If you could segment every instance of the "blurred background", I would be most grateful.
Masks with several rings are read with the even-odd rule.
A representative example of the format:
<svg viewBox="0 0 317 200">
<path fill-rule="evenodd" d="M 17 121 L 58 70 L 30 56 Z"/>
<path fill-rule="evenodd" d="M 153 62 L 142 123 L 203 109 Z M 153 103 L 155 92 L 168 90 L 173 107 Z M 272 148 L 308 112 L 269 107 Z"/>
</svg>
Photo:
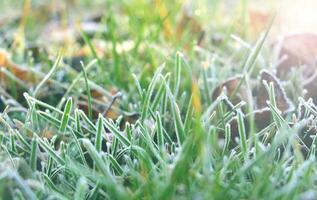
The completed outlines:
<svg viewBox="0 0 317 200">
<path fill-rule="evenodd" d="M 35 86 L 39 82 L 22 75 L 30 69 L 46 74 L 54 62 L 59 51 L 63 49 L 63 60 L 66 67 L 59 69 L 54 78 L 58 81 L 65 82 L 72 80 L 81 69 L 80 61 L 87 63 L 94 59 L 98 60 L 98 69 L 89 72 L 89 77 L 106 89 L 113 90 L 122 89 L 128 92 L 133 81 L 132 73 L 139 74 L 140 83 L 143 87 L 148 83 L 157 67 L 164 62 L 174 63 L 173 55 L 178 50 L 184 53 L 193 67 L 193 73 L 199 71 L 201 66 L 206 69 L 212 78 L 208 79 L 213 88 L 221 80 L 241 72 L 244 60 L 249 53 L 252 46 L 262 33 L 269 29 L 271 22 L 273 22 L 262 52 L 257 61 L 258 69 L 265 68 L 275 69 L 281 59 L 271 49 L 281 37 L 296 33 L 317 33 L 317 0 L 311 0 L 143 0 L 11 0 L 9 1 L 0 1 L 0 48 L 9 53 L 8 57 L 24 69 L 23 73 L 13 73 L 17 78 L 25 82 L 30 82 L 30 88 Z M 300 60 L 310 60 L 314 56 L 317 48 L 313 45 L 311 55 L 308 59 L 296 59 L 293 63 L 298 64 Z M 302 40 L 297 40 L 295 45 L 290 45 L 290 50 L 296 48 L 302 44 Z M 305 50 L 310 39 L 296 52 L 302 52 L 301 48 Z M 188 80 L 188 87 L 192 81 Z M 315 62 L 306 61 L 310 64 Z"/>
<path fill-rule="evenodd" d="M 317 1 L 313 0 L 122 0 L 118 1 L 110 0 L 57 0 L 53 1 L 45 0 L 9 0 L 11 1 L 0 1 L 0 8 L 1 46 L 5 45 L 5 41 L 15 40 L 15 43 L 23 42 L 24 36 L 29 42 L 38 41 L 46 42 L 50 41 L 59 42 L 65 39 L 70 40 L 72 30 L 65 29 L 77 29 L 72 25 L 84 20 L 96 20 L 99 16 L 99 20 L 111 17 L 121 27 L 115 27 L 121 30 L 130 30 L 136 27 L 141 28 L 133 31 L 148 32 L 156 32 L 150 26 L 155 24 L 159 19 L 164 25 L 164 29 L 165 35 L 179 39 L 179 33 L 183 30 L 189 21 L 196 21 L 190 25 L 195 26 L 197 32 L 202 30 L 212 32 L 233 32 L 244 38 L 247 37 L 256 38 L 260 32 L 264 30 L 272 17 L 275 16 L 274 20 L 273 29 L 274 36 L 298 32 L 316 32 L 317 22 L 316 10 L 317 8 Z M 95 29 L 92 24 L 85 24 L 87 29 Z M 143 30 L 146 26 L 148 30 Z M 105 30 L 101 27 L 98 28 Z"/>
</svg>

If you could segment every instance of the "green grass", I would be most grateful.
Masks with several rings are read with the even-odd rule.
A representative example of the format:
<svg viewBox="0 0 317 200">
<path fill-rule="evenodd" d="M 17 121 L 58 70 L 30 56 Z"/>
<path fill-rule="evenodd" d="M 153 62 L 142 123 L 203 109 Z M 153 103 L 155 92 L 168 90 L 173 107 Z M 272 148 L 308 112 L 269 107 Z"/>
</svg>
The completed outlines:
<svg viewBox="0 0 317 200">
<path fill-rule="evenodd" d="M 245 123 L 245 111 L 254 109 L 252 101 L 232 105 L 225 93 L 212 100 L 212 91 L 221 83 L 233 75 L 243 76 L 239 87 L 244 87 L 252 100 L 251 84 L 257 80 L 258 72 L 271 64 L 265 39 L 268 31 L 253 45 L 248 43 L 246 12 L 248 1 L 241 1 L 236 12 L 243 24 L 222 21 L 216 11 L 224 4 L 214 0 L 211 6 L 215 11 L 210 17 L 216 21 L 211 28 L 226 38 L 219 44 L 214 44 L 207 39 L 201 48 L 195 46 L 196 36 L 186 29 L 181 38 L 165 38 L 164 33 L 164 20 L 168 20 L 172 27 L 176 27 L 177 19 L 182 11 L 182 0 L 172 5 L 165 3 L 168 14 L 167 18 L 162 17 L 150 1 L 82 1 L 77 2 L 79 13 L 91 12 L 96 7 L 108 8 L 99 23 L 109 26 L 109 30 L 91 35 L 80 31 L 80 37 L 75 44 L 48 44 L 49 52 L 41 52 L 39 56 L 29 55 L 23 46 L 10 47 L 13 37 L 0 35 L 3 42 L 0 46 L 10 53 L 13 61 L 36 72 L 40 80 L 31 86 L 14 76 L 11 81 L 15 85 L 14 89 L 8 87 L 5 92 L 0 88 L 0 190 L 0 199 L 286 199 L 303 199 L 316 198 L 317 165 L 315 139 L 304 155 L 298 146 L 303 128 L 310 118 L 315 122 L 317 108 L 311 101 L 307 101 L 294 91 L 287 91 L 304 111 L 304 115 L 295 124 L 291 115 L 296 115 L 296 110 L 288 116 L 282 116 L 276 105 L 275 92 L 272 83 L 265 84 L 269 97 L 268 106 L 272 115 L 272 123 L 262 130 L 257 129 L 252 114 L 249 118 L 250 123 Z M 37 24 L 30 15 L 25 28 L 25 45 L 38 42 L 36 38 L 45 24 Z M 89 53 L 80 58 L 83 62 L 73 65 L 69 62 L 73 59 L 70 49 L 78 50 L 78 46 L 88 46 Z M 111 104 L 119 115 L 114 120 L 102 114 Z M 99 58 L 95 40 L 111 45 Z M 136 122 L 124 123 L 126 116 L 134 111 L 140 116 Z M 133 41 L 133 48 L 122 53 L 119 47 L 126 41 Z M 0 28 L 1 34 L 17 29 L 18 23 L 12 23 L 7 30 Z M 122 94 L 118 105 L 113 106 L 114 91 Z M 93 117 L 93 106 L 102 107 L 97 117 Z M 106 100 L 95 99 L 93 94 L 97 90 Z M 239 42 L 227 33 L 233 32 L 242 37 Z M 84 101 L 87 105 L 86 111 L 79 106 L 79 101 Z M 232 125 L 231 120 L 237 120 L 237 133 Z M 207 28 L 207 37 L 213 37 L 213 32 Z M 208 25 L 203 16 L 199 22 Z M 34 9 L 40 2 L 32 1 Z M 27 87 L 19 90 L 19 83 Z M 37 29 L 29 32 L 34 25 Z M 76 12 L 69 12 L 76 17 Z"/>
</svg>

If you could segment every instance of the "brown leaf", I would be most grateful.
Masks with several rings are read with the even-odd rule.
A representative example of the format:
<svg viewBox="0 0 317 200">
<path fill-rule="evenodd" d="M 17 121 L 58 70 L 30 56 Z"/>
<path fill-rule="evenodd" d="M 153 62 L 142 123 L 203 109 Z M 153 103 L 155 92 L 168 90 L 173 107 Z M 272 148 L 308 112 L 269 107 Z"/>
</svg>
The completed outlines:
<svg viewBox="0 0 317 200">
<path fill-rule="evenodd" d="M 107 98 L 103 96 L 99 91 L 93 90 L 91 95 L 95 97 L 96 98 L 93 99 L 98 100 L 99 104 L 92 104 L 92 117 L 95 121 L 97 119 L 99 114 L 101 114 L 105 117 L 114 120 L 118 119 L 121 115 L 123 116 L 122 120 L 120 123 L 120 128 L 123 130 L 125 127 L 126 123 L 134 124 L 138 119 L 139 117 L 139 113 L 130 113 L 126 112 L 121 109 L 120 108 L 119 100 L 118 100 L 121 95 L 122 94 L 118 93 L 114 95 L 112 100 L 111 101 Z M 80 100 L 77 104 L 79 108 L 83 110 L 86 113 L 88 113 L 88 105 L 87 101 Z"/>
<path fill-rule="evenodd" d="M 221 95 L 222 92 L 226 92 L 225 93 L 229 98 L 230 96 L 230 101 L 234 104 L 236 104 L 242 101 L 242 100 L 245 101 L 247 100 L 247 95 L 245 90 L 243 90 L 243 85 L 238 89 L 239 84 L 242 78 L 242 76 L 238 76 L 230 78 L 215 88 L 214 92 L 213 90 L 212 99 L 214 100 Z M 237 91 L 235 95 L 233 95 L 236 89 Z"/>
<path fill-rule="evenodd" d="M 34 77 L 32 75 L 28 70 L 21 67 L 14 63 L 10 60 L 8 55 L 5 51 L 1 50 L 0 51 L 0 85 L 5 86 L 7 85 L 9 80 L 10 80 L 4 72 L 2 72 L 3 69 L 8 71 L 10 72 L 19 79 L 29 83 L 34 81 Z"/>
<path fill-rule="evenodd" d="M 259 33 L 260 33 L 265 30 L 269 22 L 271 15 L 270 17 L 270 13 L 256 9 L 251 9 L 248 11 L 249 17 L 249 26 L 251 34 L 254 37 L 258 37 Z"/>
<path fill-rule="evenodd" d="M 89 113 L 88 110 L 89 110 L 88 107 L 89 107 L 87 101 L 78 101 L 77 104 L 77 106 L 87 114 Z M 101 109 L 95 105 L 92 105 L 92 117 L 93 119 L 97 119 L 98 118 L 98 114 L 101 113 L 102 113 L 102 109 Z"/>
<path fill-rule="evenodd" d="M 269 100 L 269 96 L 268 92 L 264 86 L 263 81 L 265 81 L 268 83 L 272 82 L 274 85 L 275 96 L 278 109 L 282 111 L 282 115 L 286 115 L 293 110 L 293 105 L 287 96 L 279 80 L 274 75 L 264 69 L 260 74 L 260 81 L 257 86 L 257 95 L 255 98 L 255 109 L 253 113 L 249 113 L 245 115 L 244 120 L 246 131 L 248 134 L 249 130 L 249 116 L 253 114 L 254 122 L 256 126 L 257 130 L 261 130 L 268 126 L 272 121 L 272 114 L 270 110 L 267 105 L 267 101 Z M 219 96 L 221 92 L 221 88 L 227 87 L 227 95 L 231 94 L 235 89 L 239 83 L 241 79 L 237 78 L 228 80 L 221 85 L 222 86 L 217 87 L 213 95 L 215 97 Z M 234 118 L 230 123 L 232 135 L 232 139 L 234 142 L 234 138 L 239 136 L 238 127 L 236 118 Z M 235 146 L 237 144 L 232 143 L 231 146 Z"/>
<path fill-rule="evenodd" d="M 158 11 L 158 13 L 163 23 L 163 29 L 164 37 L 167 39 L 171 39 L 172 35 L 173 35 L 173 31 L 170 18 L 168 14 L 169 11 L 168 10 L 165 4 L 165 1 L 161 0 L 156 0 L 154 1 L 155 5 L 156 11 Z"/>
<path fill-rule="evenodd" d="M 237 104 L 241 102 L 242 100 L 246 100 L 247 95 L 244 90 L 240 89 L 237 89 L 241 80 L 242 80 L 242 76 L 237 76 L 228 79 L 215 88 L 212 94 L 212 99 L 214 100 L 218 98 L 223 92 L 229 97 L 228 102 L 226 103 L 230 108 L 229 104 Z M 238 137 L 239 136 L 238 129 L 237 120 L 235 116 L 230 122 L 231 130 L 232 134 L 231 136 L 232 138 L 230 146 L 232 147 L 235 146 L 234 138 Z M 236 93 L 233 97 L 233 95 L 236 89 L 237 91 Z M 245 118 L 245 122 L 246 124 L 246 120 Z"/>
<path fill-rule="evenodd" d="M 261 110 L 257 110 L 252 113 L 254 116 L 254 122 L 256 126 L 257 130 L 261 130 L 267 127 L 271 123 L 272 117 L 271 111 L 267 108 Z M 230 146 L 231 148 L 236 146 L 237 144 L 235 139 L 239 137 L 239 133 L 238 126 L 237 117 L 233 117 L 231 121 L 230 120 L 231 134 L 231 141 Z M 249 123 L 249 115 L 251 114 L 246 114 L 248 115 L 244 115 L 243 119 L 245 126 L 245 130 L 248 135 L 250 130 Z"/>
<path fill-rule="evenodd" d="M 305 33 L 301 34 L 297 34 L 286 36 L 283 39 L 280 43 L 280 49 L 279 56 L 282 61 L 277 68 L 277 74 L 279 77 L 283 77 L 291 71 L 290 68 L 295 67 L 302 65 L 307 65 L 304 69 L 304 77 L 307 78 L 314 74 L 316 71 L 315 67 L 317 63 L 317 34 L 309 33 Z"/>
<path fill-rule="evenodd" d="M 190 11 L 183 9 L 183 11 L 177 23 L 176 30 L 176 39 L 181 39 L 185 30 L 190 30 L 190 33 L 200 35 L 202 32 L 203 31 L 201 26 L 197 19 L 191 14 L 190 15 Z"/>
<path fill-rule="evenodd" d="M 306 92 L 305 97 L 310 98 L 312 98 L 314 103 L 316 104 L 317 102 L 317 77 L 314 77 L 313 80 L 308 83 L 304 85 L 304 87 L 306 90 Z"/>
<path fill-rule="evenodd" d="M 254 118 L 254 122 L 258 130 L 261 130 L 268 126 L 271 122 L 272 118 L 272 115 L 270 109 L 266 108 L 265 109 L 257 110 L 253 112 Z"/>
<path fill-rule="evenodd" d="M 120 124 L 120 128 L 122 131 L 125 127 L 125 126 L 127 123 L 132 124 L 137 123 L 135 122 L 139 119 L 140 115 L 139 113 L 128 113 L 124 112 L 123 119 Z"/>
<path fill-rule="evenodd" d="M 263 81 L 265 81 L 269 84 L 271 82 L 272 82 L 274 86 L 275 98 L 278 110 L 279 109 L 284 114 L 292 110 L 293 109 L 293 105 L 287 96 L 284 89 L 281 84 L 279 79 L 269 72 L 265 70 L 263 70 L 260 75 L 260 82 L 258 88 L 256 99 L 256 109 L 259 110 L 266 108 L 267 108 L 267 102 L 269 99 L 269 95 L 267 90 L 264 86 Z"/>
<path fill-rule="evenodd" d="M 316 71 L 317 63 L 317 34 L 313 33 L 300 33 L 302 34 L 297 34 L 285 36 L 279 44 L 280 48 L 279 57 L 281 61 L 277 68 L 277 74 L 279 78 L 287 79 L 292 68 L 302 67 L 302 73 L 300 74 L 303 80 L 303 86 L 306 91 L 305 97 L 309 98 L 313 98 L 314 102 L 317 103 L 317 69 Z"/>
</svg>

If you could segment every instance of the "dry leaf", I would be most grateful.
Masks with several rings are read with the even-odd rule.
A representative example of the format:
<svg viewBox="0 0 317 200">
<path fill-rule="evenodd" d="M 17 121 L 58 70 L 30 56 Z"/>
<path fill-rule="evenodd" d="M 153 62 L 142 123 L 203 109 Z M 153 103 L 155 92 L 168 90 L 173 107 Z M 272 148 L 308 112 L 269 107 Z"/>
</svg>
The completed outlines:
<svg viewBox="0 0 317 200">
<path fill-rule="evenodd" d="M 184 8 L 182 13 L 177 23 L 176 30 L 176 39 L 181 39 L 185 30 L 189 30 L 191 34 L 195 34 L 199 35 L 203 32 L 202 28 L 197 19 L 191 14 L 190 13 L 189 9 L 185 9 L 188 7 Z"/>
<path fill-rule="evenodd" d="M 281 112 L 285 114 L 292 110 L 293 110 L 294 106 L 293 105 L 287 96 L 284 89 L 281 84 L 280 80 L 274 75 L 269 72 L 265 70 L 263 70 L 260 75 L 260 82 L 258 88 L 256 99 L 256 109 L 260 110 L 266 108 L 267 108 L 267 102 L 269 99 L 269 95 L 267 90 L 264 86 L 263 81 L 266 81 L 269 85 L 271 81 L 272 82 L 274 87 L 275 97 L 277 107 Z"/>
<path fill-rule="evenodd" d="M 317 63 L 317 34 L 310 33 L 300 34 L 286 36 L 280 43 L 280 51 L 279 56 L 282 61 L 277 68 L 278 76 L 285 79 L 288 78 L 289 73 L 293 70 L 290 69 L 302 66 L 303 67 L 303 71 L 301 75 L 303 79 L 303 85 L 307 92 L 305 95 L 308 98 L 313 98 L 314 102 L 317 103 L 317 69 L 316 71 Z"/>
<path fill-rule="evenodd" d="M 265 108 L 260 110 L 255 110 L 253 113 L 254 118 L 254 122 L 256 126 L 257 129 L 260 130 L 264 129 L 266 127 L 271 123 L 272 119 L 272 114 L 269 108 Z"/>
<path fill-rule="evenodd" d="M 267 12 L 256 9 L 251 9 L 248 11 L 249 17 L 249 25 L 251 36 L 256 37 L 258 37 L 259 34 L 265 30 L 269 22 L 271 15 Z"/>
<path fill-rule="evenodd" d="M 230 108 L 229 104 L 237 104 L 244 100 L 247 100 L 247 95 L 245 91 L 241 89 L 243 87 L 238 88 L 239 84 L 242 80 L 242 76 L 237 76 L 228 79 L 215 88 L 212 94 L 212 99 L 215 100 L 223 93 L 230 98 L 226 101 L 229 101 L 225 104 L 228 105 L 230 110 Z M 235 145 L 236 147 L 235 138 L 239 137 L 238 126 L 237 120 L 234 116 L 231 121 L 228 123 L 230 123 L 231 131 L 231 139 L 230 148 L 233 148 Z M 245 119 L 245 124 L 247 124 L 246 117 Z M 236 91 L 236 95 L 233 95 L 235 91 Z"/>
<path fill-rule="evenodd" d="M 118 119 L 121 115 L 123 116 L 122 121 L 121 119 L 120 126 L 120 127 L 122 131 L 125 127 L 126 123 L 134 124 L 138 119 L 140 114 L 136 113 L 130 113 L 126 112 L 121 109 L 120 108 L 119 98 L 121 95 L 120 93 L 114 94 L 112 100 L 110 100 L 99 92 L 95 90 L 92 90 L 91 93 L 95 100 L 98 100 L 98 104 L 96 103 L 92 104 L 92 117 L 95 121 L 97 119 L 99 114 L 101 114 L 105 117 L 114 120 Z M 87 100 L 79 100 L 77 104 L 79 108 L 85 112 L 86 114 L 90 113 L 88 111 L 88 105 Z"/>
<path fill-rule="evenodd" d="M 196 114 L 200 114 L 202 110 L 200 95 L 200 93 L 197 81 L 195 80 L 193 80 L 192 83 L 192 105 L 194 109 L 195 113 Z"/>
<path fill-rule="evenodd" d="M 120 129 L 123 130 L 124 130 L 125 126 L 127 123 L 131 124 L 135 124 L 139 118 L 140 116 L 140 114 L 135 112 L 134 113 L 130 113 L 124 112 L 123 115 L 123 119 L 120 124 Z"/>
<path fill-rule="evenodd" d="M 269 101 L 269 95 L 267 90 L 264 85 L 263 81 L 265 81 L 269 84 L 271 81 L 273 84 L 275 94 L 275 98 L 277 107 L 282 113 L 282 115 L 286 115 L 287 114 L 291 111 L 293 111 L 294 107 L 292 103 L 287 96 L 284 89 L 281 84 L 279 80 L 279 79 L 269 72 L 265 70 L 263 70 L 260 74 L 260 81 L 258 86 L 256 99 L 255 104 L 255 109 L 254 113 L 253 113 L 256 126 L 258 129 L 262 129 L 266 127 L 271 123 L 272 119 L 272 115 L 270 109 L 268 108 L 267 101 Z"/>
<path fill-rule="evenodd" d="M 10 60 L 8 55 L 4 50 L 0 50 L 0 86 L 6 87 L 8 85 L 8 81 L 10 81 L 10 78 L 2 71 L 5 70 L 6 70 L 11 73 L 19 79 L 24 81 L 28 83 L 33 82 L 34 82 L 34 78 L 30 72 L 28 70 L 21 67 L 14 63 Z"/>
<path fill-rule="evenodd" d="M 260 81 L 257 87 L 257 96 L 255 97 L 255 101 L 254 116 L 257 127 L 265 127 L 270 124 L 271 118 L 271 114 L 268 108 L 267 102 L 269 99 L 269 95 L 267 90 L 264 86 L 263 81 L 265 81 L 268 83 L 272 82 L 274 86 L 276 104 L 278 109 L 285 115 L 291 111 L 292 111 L 294 107 L 292 103 L 287 96 L 279 80 L 272 74 L 265 70 L 263 70 L 260 75 Z M 231 97 L 230 101 L 234 104 L 241 102 L 242 100 L 247 101 L 247 95 L 242 86 L 238 90 L 235 97 L 232 95 L 237 88 L 240 82 L 242 77 L 235 77 L 229 79 L 216 88 L 213 93 L 212 97 L 215 99 L 220 96 L 222 92 L 226 92 L 227 96 Z"/>
<path fill-rule="evenodd" d="M 257 86 L 257 95 L 255 98 L 255 105 L 254 112 L 245 114 L 244 119 L 245 126 L 247 134 L 249 131 L 249 115 L 252 114 L 254 118 L 254 122 L 258 130 L 261 130 L 268 126 L 272 121 L 272 114 L 270 110 L 267 105 L 267 101 L 269 100 L 269 96 L 268 92 L 264 86 L 263 81 L 265 81 L 268 83 L 272 82 L 274 85 L 275 96 L 278 109 L 282 112 L 282 115 L 286 115 L 293 110 L 293 105 L 287 96 L 279 80 L 272 74 L 267 71 L 263 70 L 260 74 L 260 81 Z M 213 94 L 213 99 L 220 95 L 224 88 L 227 88 L 227 95 L 231 96 L 238 85 L 240 83 L 241 77 L 233 78 L 228 80 L 216 88 Z M 235 116 L 230 123 L 232 135 L 232 142 L 231 146 L 237 145 L 234 142 L 236 137 L 240 137 L 239 136 L 237 120 Z M 237 98 L 236 101 L 241 101 L 241 94 L 243 94 L 242 98 L 246 99 L 246 93 L 243 93 L 243 89 L 240 89 L 237 94 L 239 94 L 240 98 Z"/>
<path fill-rule="evenodd" d="M 313 80 L 308 83 L 304 85 L 304 87 L 306 90 L 306 92 L 305 97 L 310 98 L 312 98 L 314 103 L 316 104 L 317 102 L 317 77 L 315 76 Z"/>
<path fill-rule="evenodd" d="M 229 97 L 230 101 L 234 104 L 236 104 L 242 101 L 247 101 L 247 95 L 245 90 L 243 90 L 243 86 L 242 84 L 238 90 L 238 88 L 240 81 L 241 83 L 242 77 L 243 76 L 235 76 L 237 77 L 233 77 L 227 80 L 218 86 L 216 88 L 213 92 L 212 97 L 213 101 L 214 100 L 221 95 L 222 91 L 223 92 Z M 233 95 L 236 89 L 237 91 L 235 95 Z"/>
<path fill-rule="evenodd" d="M 155 4 L 156 8 L 157 9 L 161 19 L 163 22 L 163 29 L 164 37 L 167 39 L 171 39 L 173 31 L 172 28 L 171 22 L 168 16 L 168 11 L 163 0 L 155 0 Z"/>
<path fill-rule="evenodd" d="M 279 56 L 282 61 L 277 68 L 277 74 L 279 77 L 283 77 L 291 71 L 290 68 L 295 67 L 302 65 L 307 65 L 304 69 L 304 77 L 307 78 L 314 74 L 316 72 L 317 56 L 317 34 L 309 33 L 305 33 L 301 34 L 297 34 L 285 36 L 280 43 L 280 49 Z"/>
</svg>

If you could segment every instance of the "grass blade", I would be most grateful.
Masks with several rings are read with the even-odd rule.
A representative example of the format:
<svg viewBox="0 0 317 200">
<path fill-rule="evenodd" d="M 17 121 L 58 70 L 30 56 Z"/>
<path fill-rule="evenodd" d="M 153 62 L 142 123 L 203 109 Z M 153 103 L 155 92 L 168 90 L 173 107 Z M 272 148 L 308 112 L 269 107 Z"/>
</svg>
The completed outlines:
<svg viewBox="0 0 317 200">
<path fill-rule="evenodd" d="M 115 127 L 111 122 L 106 119 L 103 120 L 103 121 L 105 125 L 109 130 L 122 144 L 126 146 L 130 146 L 130 141 Z"/>
<path fill-rule="evenodd" d="M 244 118 L 242 112 L 239 110 L 237 114 L 238 114 L 237 116 L 238 128 L 240 140 L 240 146 L 242 153 L 243 157 L 246 158 L 248 152 L 246 151 L 248 150 L 247 147 L 246 130 L 245 131 Z"/>
<path fill-rule="evenodd" d="M 62 59 L 62 51 L 60 51 L 58 55 L 57 59 L 51 69 L 48 73 L 39 84 L 38 84 L 33 93 L 33 96 L 36 97 L 41 88 L 49 79 L 53 74 L 58 67 L 60 63 L 60 62 Z"/>
<path fill-rule="evenodd" d="M 63 116 L 62 117 L 61 124 L 59 130 L 63 133 L 64 133 L 67 127 L 68 121 L 69 121 L 69 117 L 72 107 L 72 100 L 73 99 L 69 98 L 66 103 L 64 110 Z"/>
<path fill-rule="evenodd" d="M 158 81 L 159 77 L 164 67 L 164 65 L 162 65 L 156 72 L 151 82 L 145 95 L 144 103 L 141 114 L 141 122 L 143 123 L 147 116 L 149 112 L 150 105 L 150 101 L 155 87 Z"/>
<path fill-rule="evenodd" d="M 38 136 L 37 141 L 44 150 L 49 154 L 51 158 L 55 160 L 58 164 L 63 165 L 61 166 L 65 165 L 65 160 L 60 157 L 53 148 L 40 138 Z"/>
<path fill-rule="evenodd" d="M 91 120 L 92 118 L 92 101 L 90 88 L 88 82 L 88 78 L 85 67 L 82 61 L 81 63 L 82 69 L 83 75 L 84 73 L 85 85 L 88 98 L 88 115 Z"/>
<path fill-rule="evenodd" d="M 100 155 L 95 148 L 88 139 L 82 139 L 81 141 L 84 146 L 88 152 L 89 154 L 92 158 L 97 167 L 101 172 L 107 179 L 110 183 L 114 184 L 115 182 L 115 181 L 109 171 L 108 168 L 102 159 Z"/>
<path fill-rule="evenodd" d="M 103 118 L 101 114 L 100 113 L 98 118 L 97 125 L 97 130 L 95 142 L 96 149 L 98 153 L 100 153 L 102 149 L 102 137 L 104 133 L 103 126 L 103 121 L 102 117 Z"/>
<path fill-rule="evenodd" d="M 33 138 L 32 141 L 32 146 L 30 160 L 30 166 L 33 171 L 37 170 L 36 169 L 37 159 L 37 147 L 38 149 L 37 145 L 38 146 L 36 138 Z"/>
</svg>

